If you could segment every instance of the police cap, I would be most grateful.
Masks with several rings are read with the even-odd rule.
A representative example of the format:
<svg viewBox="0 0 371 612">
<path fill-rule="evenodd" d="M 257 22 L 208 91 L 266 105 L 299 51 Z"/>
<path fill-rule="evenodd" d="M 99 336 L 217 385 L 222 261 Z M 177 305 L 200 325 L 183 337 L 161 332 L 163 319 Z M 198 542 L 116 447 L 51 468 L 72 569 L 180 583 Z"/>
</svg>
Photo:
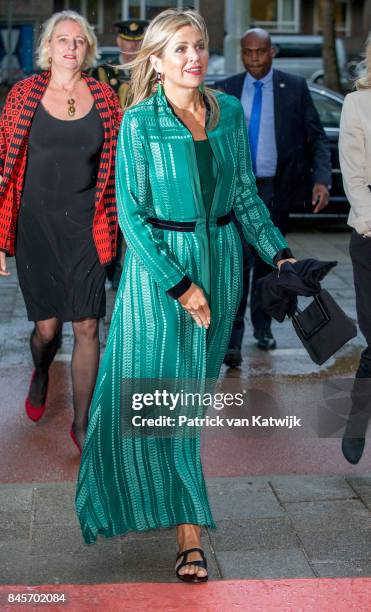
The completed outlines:
<svg viewBox="0 0 371 612">
<path fill-rule="evenodd" d="M 145 20 L 140 20 L 130 19 L 132 20 L 119 21 L 115 22 L 114 25 L 116 29 L 117 34 L 122 38 L 128 40 L 142 40 L 144 36 L 145 30 L 149 23 L 149 21 Z"/>
</svg>

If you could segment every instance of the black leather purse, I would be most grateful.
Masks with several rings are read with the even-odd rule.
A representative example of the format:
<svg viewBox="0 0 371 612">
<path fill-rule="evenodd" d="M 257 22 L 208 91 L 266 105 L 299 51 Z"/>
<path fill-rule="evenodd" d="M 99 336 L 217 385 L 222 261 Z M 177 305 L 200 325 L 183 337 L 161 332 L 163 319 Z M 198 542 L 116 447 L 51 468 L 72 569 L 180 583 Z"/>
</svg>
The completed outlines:
<svg viewBox="0 0 371 612">
<path fill-rule="evenodd" d="M 344 344 L 357 335 L 357 328 L 353 321 L 349 318 L 327 291 L 323 289 L 303 311 L 297 310 L 296 314 L 292 317 L 293 326 L 300 340 L 311 358 L 316 364 L 321 365 L 337 352 Z"/>
</svg>

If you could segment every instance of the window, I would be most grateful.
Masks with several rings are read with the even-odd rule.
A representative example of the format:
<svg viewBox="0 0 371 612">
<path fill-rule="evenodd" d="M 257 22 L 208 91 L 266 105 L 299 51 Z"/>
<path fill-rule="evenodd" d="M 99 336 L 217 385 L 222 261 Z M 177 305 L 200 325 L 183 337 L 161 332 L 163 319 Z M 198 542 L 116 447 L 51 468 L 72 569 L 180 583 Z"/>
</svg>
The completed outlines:
<svg viewBox="0 0 371 612">
<path fill-rule="evenodd" d="M 316 91 L 310 91 L 315 106 L 319 114 L 322 125 L 326 128 L 339 128 L 341 112 L 342 108 L 342 102 L 329 97 L 323 94 Z"/>
<path fill-rule="evenodd" d="M 100 34 L 103 30 L 103 0 L 65 0 L 65 9 L 73 10 L 83 15 L 96 30 Z"/>
<path fill-rule="evenodd" d="M 164 10 L 168 8 L 177 8 L 178 4 L 177 0 L 147 0 L 145 3 L 145 18 L 149 20 L 153 19 L 157 14 Z"/>
<path fill-rule="evenodd" d="M 351 34 L 351 8 L 349 0 L 337 0 L 335 4 L 335 27 L 337 35 L 350 36 Z M 322 33 L 322 19 L 323 4 L 322 0 L 317 0 L 315 5 L 314 16 L 314 33 Z"/>
<path fill-rule="evenodd" d="M 290 32 L 294 33 L 299 31 L 300 23 L 300 0 L 270 0 L 263 2 L 260 0 L 251 0 L 251 18 L 254 25 L 265 28 L 271 31 Z"/>
<path fill-rule="evenodd" d="M 199 9 L 200 0 L 116 0 L 116 15 L 117 19 L 152 19 L 159 13 L 164 10 L 170 8 L 192 8 Z"/>
</svg>

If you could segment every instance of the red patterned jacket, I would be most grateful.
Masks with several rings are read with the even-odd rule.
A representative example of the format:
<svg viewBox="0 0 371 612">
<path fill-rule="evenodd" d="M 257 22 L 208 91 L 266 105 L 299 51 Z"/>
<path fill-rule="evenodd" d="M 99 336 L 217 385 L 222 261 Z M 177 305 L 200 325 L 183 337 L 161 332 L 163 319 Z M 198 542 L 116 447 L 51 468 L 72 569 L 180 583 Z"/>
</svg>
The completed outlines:
<svg viewBox="0 0 371 612">
<path fill-rule="evenodd" d="M 3 178 L 0 187 L 0 249 L 11 255 L 15 255 L 16 229 L 27 159 L 28 137 L 33 116 L 48 84 L 50 73 L 46 72 L 25 79 L 14 85 L 7 97 L 0 121 L 0 174 Z M 85 80 L 90 90 L 102 121 L 104 132 L 104 140 L 98 172 L 93 227 L 93 236 L 100 262 L 104 265 L 110 262 L 115 255 L 117 231 L 117 215 L 115 193 L 115 160 L 117 136 L 122 114 L 118 98 L 109 86 L 83 74 Z"/>
</svg>

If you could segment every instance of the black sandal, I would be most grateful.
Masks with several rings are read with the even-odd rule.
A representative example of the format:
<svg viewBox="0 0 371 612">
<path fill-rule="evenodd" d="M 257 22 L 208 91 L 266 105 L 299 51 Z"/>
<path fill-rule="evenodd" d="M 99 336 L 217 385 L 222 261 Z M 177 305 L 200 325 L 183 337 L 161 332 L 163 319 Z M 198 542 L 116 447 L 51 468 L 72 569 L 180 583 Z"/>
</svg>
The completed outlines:
<svg viewBox="0 0 371 612">
<path fill-rule="evenodd" d="M 197 576 L 197 574 L 179 574 L 179 570 L 183 567 L 187 565 L 194 565 L 203 568 L 207 571 L 207 562 L 206 558 L 202 549 L 196 547 L 185 550 L 178 554 L 176 558 L 176 563 L 182 556 L 182 561 L 176 568 L 176 574 L 179 579 L 185 582 L 193 583 L 197 583 L 206 582 L 208 579 L 208 575 L 204 576 Z M 202 558 L 201 560 L 191 561 L 187 561 L 188 554 L 192 552 L 199 552 Z"/>
</svg>

